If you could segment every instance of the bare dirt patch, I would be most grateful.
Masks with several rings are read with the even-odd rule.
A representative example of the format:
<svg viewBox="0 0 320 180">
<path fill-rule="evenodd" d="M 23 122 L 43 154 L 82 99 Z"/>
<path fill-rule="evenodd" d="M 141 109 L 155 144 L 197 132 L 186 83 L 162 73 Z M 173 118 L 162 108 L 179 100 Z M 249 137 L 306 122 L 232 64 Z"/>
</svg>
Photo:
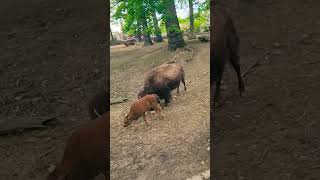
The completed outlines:
<svg viewBox="0 0 320 180">
<path fill-rule="evenodd" d="M 222 93 L 226 100 L 224 106 L 216 110 L 215 114 L 214 173 L 214 178 L 218 180 L 233 179 L 318 179 L 320 174 L 318 162 L 320 154 L 319 148 L 320 142 L 319 120 L 320 116 L 319 108 L 320 76 L 320 63 L 319 40 L 320 40 L 319 1 L 311 0 L 301 2 L 296 0 L 272 1 L 229 1 L 223 3 L 228 6 L 238 29 L 240 37 L 241 61 L 243 71 L 261 57 L 261 64 L 245 77 L 247 91 L 244 97 L 239 98 L 235 73 L 229 68 L 224 77 L 226 88 Z"/>
<path fill-rule="evenodd" d="M 106 47 L 102 46 L 103 40 L 103 14 L 95 16 L 84 13 L 80 15 L 79 10 L 86 8 L 91 9 L 94 4 L 83 4 L 79 1 L 75 2 L 51 1 L 33 0 L 26 2 L 21 0 L 7 1 L 1 3 L 1 13 L 0 44 L 0 116 L 1 122 L 12 124 L 14 120 L 26 124 L 31 123 L 40 118 L 52 117 L 56 119 L 49 125 L 45 125 L 43 129 L 23 132 L 0 137 L 0 179 L 13 179 L 18 180 L 22 179 L 43 180 L 56 163 L 61 160 L 66 140 L 77 126 L 89 120 L 89 116 L 87 112 L 87 104 L 90 99 L 103 85 L 106 68 L 105 62 L 106 56 Z"/>
</svg>

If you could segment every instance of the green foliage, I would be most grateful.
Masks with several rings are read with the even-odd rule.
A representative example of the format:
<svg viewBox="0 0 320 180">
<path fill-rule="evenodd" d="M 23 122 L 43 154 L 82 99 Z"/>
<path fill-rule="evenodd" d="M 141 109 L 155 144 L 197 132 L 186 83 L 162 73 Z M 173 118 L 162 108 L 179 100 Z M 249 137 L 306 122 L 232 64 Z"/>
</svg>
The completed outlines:
<svg viewBox="0 0 320 180">
<path fill-rule="evenodd" d="M 145 16 L 149 16 L 149 14 L 146 10 L 145 3 L 146 0 L 118 0 L 117 4 L 114 8 L 115 13 L 111 16 L 112 18 L 117 20 L 122 19 L 124 24 L 124 28 L 123 29 L 124 33 L 130 34 L 131 35 L 137 32 L 138 27 L 139 29 L 138 22 Z M 148 28 L 143 31 L 147 32 L 151 31 Z"/>
<path fill-rule="evenodd" d="M 160 26 L 159 27 L 162 34 L 165 34 L 166 32 L 165 21 L 163 20 L 160 21 Z"/>
<path fill-rule="evenodd" d="M 165 13 L 165 7 L 164 0 L 111 0 L 111 22 L 123 22 L 123 32 L 129 35 L 133 35 L 137 34 L 139 28 L 141 28 L 142 32 L 153 34 L 156 32 L 153 26 L 152 15 L 153 10 L 157 13 L 159 22 L 159 27 L 162 34 L 166 32 L 166 28 L 164 23 Z M 194 4 L 195 11 L 194 16 L 194 21 L 195 33 L 206 28 L 208 22 L 209 6 L 209 0 L 193 0 Z M 190 25 L 189 23 L 190 19 L 188 18 L 183 19 L 179 18 L 180 27 L 182 31 L 188 31 Z M 175 0 L 175 4 L 185 8 L 188 10 L 188 0 Z M 143 16 L 145 16 L 147 20 L 148 25 L 148 29 L 143 29 L 140 23 Z"/>
<path fill-rule="evenodd" d="M 180 27 L 181 30 L 185 32 L 187 32 L 189 29 L 189 24 L 190 26 L 189 21 L 190 21 L 189 18 L 181 19 L 183 18 L 178 18 L 179 23 Z"/>
<path fill-rule="evenodd" d="M 209 11 L 198 11 L 198 12 L 194 14 L 194 31 L 197 32 L 203 31 L 207 31 L 208 27 L 209 19 Z M 181 30 L 185 32 L 189 31 L 190 25 L 190 19 L 189 17 L 184 19 L 178 18 Z"/>
<path fill-rule="evenodd" d="M 208 27 L 209 21 L 208 23 L 209 19 L 208 21 L 209 13 L 208 15 L 207 11 L 199 11 L 199 12 L 195 14 L 195 19 L 194 24 L 195 28 L 195 32 L 200 32 L 202 27 L 202 29 L 207 29 Z"/>
</svg>

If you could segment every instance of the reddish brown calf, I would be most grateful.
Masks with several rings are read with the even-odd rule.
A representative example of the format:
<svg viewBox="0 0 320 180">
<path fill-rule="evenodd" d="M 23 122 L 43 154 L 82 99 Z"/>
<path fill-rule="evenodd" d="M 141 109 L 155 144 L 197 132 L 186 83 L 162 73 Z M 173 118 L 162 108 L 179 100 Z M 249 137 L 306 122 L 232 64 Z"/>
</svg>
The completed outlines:
<svg viewBox="0 0 320 180">
<path fill-rule="evenodd" d="M 147 125 L 148 125 L 145 113 L 154 109 L 159 115 L 162 118 L 161 112 L 160 99 L 158 95 L 154 94 L 150 94 L 145 96 L 140 99 L 137 100 L 131 105 L 129 113 L 125 116 L 124 121 L 124 127 L 126 127 L 131 124 L 133 120 L 137 120 L 141 117 L 143 117 L 144 120 Z"/>
</svg>

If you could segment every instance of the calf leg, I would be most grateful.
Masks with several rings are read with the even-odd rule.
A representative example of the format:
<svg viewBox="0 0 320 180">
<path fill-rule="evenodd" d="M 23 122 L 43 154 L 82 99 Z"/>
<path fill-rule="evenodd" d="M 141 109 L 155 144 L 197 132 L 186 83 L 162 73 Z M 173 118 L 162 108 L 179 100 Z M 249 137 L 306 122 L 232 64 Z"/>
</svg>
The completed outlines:
<svg viewBox="0 0 320 180">
<path fill-rule="evenodd" d="M 163 119 L 163 115 L 161 113 L 161 108 L 160 104 L 156 104 L 155 110 L 158 115 L 159 115 L 160 119 Z"/>
<path fill-rule="evenodd" d="M 137 124 L 137 120 L 134 120 L 133 125 L 134 130 L 137 130 L 138 128 Z"/>
<path fill-rule="evenodd" d="M 146 119 L 146 115 L 144 113 L 142 116 L 147 126 L 149 126 L 149 125 Z"/>
</svg>

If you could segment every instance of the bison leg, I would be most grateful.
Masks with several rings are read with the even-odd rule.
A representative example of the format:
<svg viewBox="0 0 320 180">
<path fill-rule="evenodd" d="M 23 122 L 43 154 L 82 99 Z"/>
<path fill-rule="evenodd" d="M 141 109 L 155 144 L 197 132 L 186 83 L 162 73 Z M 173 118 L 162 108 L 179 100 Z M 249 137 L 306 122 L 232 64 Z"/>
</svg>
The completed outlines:
<svg viewBox="0 0 320 180">
<path fill-rule="evenodd" d="M 169 104 L 172 97 L 170 93 L 171 92 L 169 92 L 166 97 L 165 100 L 165 106 L 169 106 L 167 105 Z"/>
<path fill-rule="evenodd" d="M 171 93 L 171 89 L 168 87 L 164 87 L 160 89 L 159 94 L 160 92 L 160 96 L 163 100 L 164 98 L 165 104 L 166 107 L 172 98 Z"/>
<path fill-rule="evenodd" d="M 186 87 L 185 80 L 186 79 L 182 78 L 182 82 L 184 86 L 184 90 L 186 91 Z"/>
<path fill-rule="evenodd" d="M 214 65 L 218 66 L 214 68 L 216 71 L 216 73 L 213 73 L 217 76 L 215 77 L 214 78 L 215 83 L 214 96 L 214 102 L 217 101 L 220 95 L 220 88 L 223 75 L 224 69 L 224 64 L 225 60 L 221 59 L 223 60 L 218 59 L 218 61 L 216 58 L 216 62 L 217 61 L 221 63 L 215 63 Z"/>
<path fill-rule="evenodd" d="M 240 95 L 240 97 L 245 90 L 244 82 L 243 81 L 240 70 L 239 57 L 238 55 L 234 55 L 231 59 L 231 63 L 236 72 L 238 80 L 238 87 Z"/>
<path fill-rule="evenodd" d="M 179 90 L 180 82 L 177 88 L 177 94 L 179 94 Z"/>
</svg>

